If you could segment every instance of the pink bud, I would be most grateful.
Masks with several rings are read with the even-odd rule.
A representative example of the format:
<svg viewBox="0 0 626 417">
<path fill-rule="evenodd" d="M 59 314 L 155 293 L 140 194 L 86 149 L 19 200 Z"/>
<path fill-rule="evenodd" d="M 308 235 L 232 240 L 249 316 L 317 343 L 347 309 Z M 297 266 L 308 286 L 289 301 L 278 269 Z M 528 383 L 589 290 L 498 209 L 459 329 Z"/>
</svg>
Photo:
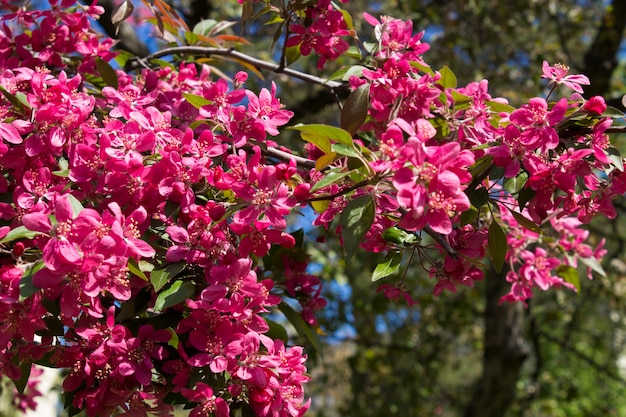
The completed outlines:
<svg viewBox="0 0 626 417">
<path fill-rule="evenodd" d="M 14 245 L 12 253 L 14 258 L 18 258 L 21 257 L 25 250 L 25 247 L 23 243 L 21 242 L 16 242 Z"/>
<path fill-rule="evenodd" d="M 307 183 L 303 183 L 301 184 L 300 184 L 294 189 L 293 194 L 295 198 L 299 201 L 303 201 L 309 197 L 310 193 L 311 185 Z"/>
<path fill-rule="evenodd" d="M 591 114 L 595 114 L 600 115 L 606 111 L 607 107 L 605 100 L 602 96 L 593 96 L 584 104 L 583 109 Z"/>
</svg>

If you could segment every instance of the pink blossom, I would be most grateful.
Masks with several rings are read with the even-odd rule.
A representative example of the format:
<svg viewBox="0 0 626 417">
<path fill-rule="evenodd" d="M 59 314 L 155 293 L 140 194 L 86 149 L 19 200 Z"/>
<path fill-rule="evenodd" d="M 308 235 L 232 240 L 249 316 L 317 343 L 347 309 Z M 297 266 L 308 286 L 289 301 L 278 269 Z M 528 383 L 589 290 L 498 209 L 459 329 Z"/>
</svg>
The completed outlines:
<svg viewBox="0 0 626 417">
<path fill-rule="evenodd" d="M 512 112 L 509 119 L 522 130 L 521 137 L 521 142 L 531 149 L 540 149 L 543 151 L 553 149 L 557 147 L 559 143 L 559 137 L 554 127 L 564 116 L 567 109 L 567 100 L 563 98 L 557 102 L 551 110 L 548 110 L 548 105 L 544 98 L 531 98 L 529 103 Z"/>
<path fill-rule="evenodd" d="M 554 83 L 558 85 L 562 84 L 581 94 L 583 93 L 582 85 L 589 85 L 590 83 L 589 79 L 584 75 L 567 75 L 570 69 L 569 66 L 558 63 L 551 67 L 548 62 L 544 60 L 542 66 L 543 73 L 541 77 L 544 78 L 549 79 L 551 83 Z"/>
</svg>

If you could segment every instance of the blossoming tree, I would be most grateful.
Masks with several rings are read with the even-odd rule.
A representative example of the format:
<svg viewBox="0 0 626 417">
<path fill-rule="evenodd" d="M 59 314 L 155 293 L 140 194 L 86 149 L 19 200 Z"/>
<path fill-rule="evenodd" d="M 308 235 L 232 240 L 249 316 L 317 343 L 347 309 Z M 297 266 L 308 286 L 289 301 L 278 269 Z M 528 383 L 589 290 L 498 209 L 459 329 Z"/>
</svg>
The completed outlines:
<svg viewBox="0 0 626 417">
<path fill-rule="evenodd" d="M 113 40 L 103 38 L 91 27 L 103 8 L 78 4 L 73 0 L 51 0 L 49 9 L 29 10 L 4 1 L 0 39 L 0 166 L 2 268 L 0 272 L 0 374 L 13 380 L 20 399 L 34 389 L 33 365 L 65 369 L 65 405 L 72 415 L 84 409 L 89 416 L 169 414 L 175 404 L 188 405 L 194 416 L 215 415 L 301 416 L 309 406 L 302 386 L 307 382 L 304 348 L 290 345 L 283 323 L 289 323 L 318 350 L 315 311 L 324 308 L 320 280 L 309 272 L 303 233 L 289 228 L 289 217 L 310 206 L 316 215 L 303 217 L 313 225 L 338 232 L 347 260 L 359 250 L 385 254 L 371 276 L 379 291 L 392 300 L 415 304 L 401 270 L 417 259 L 436 284 L 435 295 L 479 282 L 487 268 L 505 272 L 511 289 L 501 302 L 526 302 L 534 293 L 560 287 L 580 292 L 578 266 L 603 275 L 599 262 L 604 248 L 586 243 L 587 232 L 579 227 L 597 215 L 616 216 L 611 199 L 626 192 L 623 159 L 609 141 L 613 120 L 623 116 L 600 97 L 582 98 L 588 78 L 544 61 L 542 72 L 553 88 L 546 97 L 535 97 L 517 109 L 489 93 L 486 80 L 459 87 L 450 68 L 432 69 L 422 57 L 429 47 L 409 23 L 386 16 L 364 15 L 377 41 L 362 43 L 347 12 L 328 0 L 301 2 L 242 1 L 242 25 L 264 14 L 276 28 L 277 64 L 238 51 L 245 38 L 220 32 L 227 24 L 189 28 L 161 0 L 147 0 L 156 30 L 171 43 L 142 59 L 112 52 Z M 246 87 L 249 74 L 260 75 L 264 70 L 350 94 L 342 101 L 339 125 L 289 124 L 292 113 L 277 97 L 281 89 L 273 84 L 255 91 Z M 289 67 L 302 55 L 316 54 L 318 71 L 339 57 L 352 57 L 355 64 L 323 77 Z M 242 69 L 229 76 L 203 62 L 207 56 L 230 60 Z M 123 0 L 113 14 L 115 24 L 133 15 L 132 2 Z M 295 148 L 280 140 L 286 128 L 299 134 L 305 146 Z M 568 97 L 550 101 L 557 88 Z"/>
</svg>

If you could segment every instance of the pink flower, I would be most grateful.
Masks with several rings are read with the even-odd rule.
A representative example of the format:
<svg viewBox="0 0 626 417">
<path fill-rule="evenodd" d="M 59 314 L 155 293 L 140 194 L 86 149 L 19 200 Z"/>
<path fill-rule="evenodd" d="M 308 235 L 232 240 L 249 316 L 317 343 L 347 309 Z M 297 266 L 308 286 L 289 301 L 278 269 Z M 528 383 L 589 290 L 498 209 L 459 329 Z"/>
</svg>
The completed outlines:
<svg viewBox="0 0 626 417">
<path fill-rule="evenodd" d="M 550 83 L 554 83 L 558 85 L 562 84 L 581 94 L 583 93 L 582 85 L 589 85 L 590 83 L 589 79 L 584 75 L 567 75 L 569 71 L 569 66 L 558 63 L 551 67 L 548 62 L 544 60 L 542 66 L 543 73 L 541 77 L 550 80 Z"/>
<path fill-rule="evenodd" d="M 78 263 L 82 259 L 82 255 L 74 242 L 76 238 L 73 233 L 73 221 L 75 217 L 70 199 L 68 195 L 56 197 L 54 214 L 56 219 L 56 224 L 53 225 L 47 213 L 40 212 L 27 214 L 23 216 L 22 221 L 26 228 L 33 231 L 49 234 L 50 238 L 43 249 L 43 259 L 47 268 L 53 271 Z"/>
<path fill-rule="evenodd" d="M 557 148 L 559 142 L 559 136 L 554 126 L 563 119 L 567 108 L 567 100 L 564 98 L 558 101 L 551 110 L 548 110 L 548 105 L 545 99 L 536 97 L 529 100 L 529 103 L 512 112 L 509 120 L 522 129 L 521 142 L 532 150 L 539 149 L 543 151 Z"/>
<path fill-rule="evenodd" d="M 520 257 L 524 263 L 519 270 L 519 275 L 527 281 L 530 282 L 534 282 L 537 286 L 543 290 L 546 290 L 556 283 L 563 283 L 562 279 L 552 275 L 551 271 L 561 264 L 559 260 L 553 257 L 549 257 L 546 251 L 541 248 L 536 248 L 534 253 L 528 250 L 521 251 Z"/>
<path fill-rule="evenodd" d="M 211 387 L 204 383 L 197 382 L 194 389 L 183 388 L 180 393 L 190 401 L 199 404 L 190 412 L 190 417 L 202 417 L 210 415 L 215 415 L 215 417 L 229 417 L 230 413 L 229 407 L 227 403 L 223 398 L 215 396 Z"/>
</svg>

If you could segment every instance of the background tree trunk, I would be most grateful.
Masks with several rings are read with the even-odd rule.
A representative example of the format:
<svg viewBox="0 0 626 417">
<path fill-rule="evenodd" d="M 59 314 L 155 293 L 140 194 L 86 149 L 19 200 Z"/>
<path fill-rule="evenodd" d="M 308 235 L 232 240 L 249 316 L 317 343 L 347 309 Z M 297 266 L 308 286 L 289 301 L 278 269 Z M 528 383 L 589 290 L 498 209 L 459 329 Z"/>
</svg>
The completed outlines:
<svg viewBox="0 0 626 417">
<path fill-rule="evenodd" d="M 481 376 L 477 382 L 472 399 L 464 412 L 464 417 L 503 417 L 515 398 L 516 388 L 521 366 L 528 355 L 528 350 L 522 337 L 524 320 L 524 306 L 520 303 L 507 303 L 499 304 L 500 299 L 511 286 L 505 279 L 505 271 L 499 274 L 492 271 L 487 273 L 486 282 L 486 305 L 484 315 L 485 323 L 483 367 Z"/>
</svg>

